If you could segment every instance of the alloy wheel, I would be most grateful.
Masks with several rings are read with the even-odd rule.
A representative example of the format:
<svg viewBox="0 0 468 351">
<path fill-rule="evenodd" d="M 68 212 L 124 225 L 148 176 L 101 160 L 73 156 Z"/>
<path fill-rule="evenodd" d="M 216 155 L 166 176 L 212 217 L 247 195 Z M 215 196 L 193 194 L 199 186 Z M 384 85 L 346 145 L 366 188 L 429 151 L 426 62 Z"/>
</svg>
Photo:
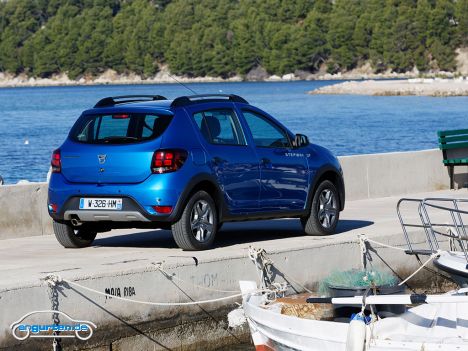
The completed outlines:
<svg viewBox="0 0 468 351">
<path fill-rule="evenodd" d="M 321 193 L 319 198 L 318 217 L 319 221 L 324 228 L 329 228 L 333 226 L 336 220 L 338 211 L 337 208 L 337 201 L 335 193 L 329 189 L 324 189 Z"/>
<path fill-rule="evenodd" d="M 194 205 L 191 212 L 190 221 L 191 230 L 193 235 L 198 242 L 204 242 L 210 239 L 213 233 L 213 228 L 214 218 L 213 211 L 211 207 L 206 200 L 197 200 Z"/>
</svg>

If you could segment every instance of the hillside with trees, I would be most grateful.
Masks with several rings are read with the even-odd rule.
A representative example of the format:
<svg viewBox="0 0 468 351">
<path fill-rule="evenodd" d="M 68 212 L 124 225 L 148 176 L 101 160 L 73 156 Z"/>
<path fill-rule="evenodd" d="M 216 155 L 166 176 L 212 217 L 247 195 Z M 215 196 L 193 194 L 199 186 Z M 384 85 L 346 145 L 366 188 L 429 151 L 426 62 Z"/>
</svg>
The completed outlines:
<svg viewBox="0 0 468 351">
<path fill-rule="evenodd" d="M 369 62 L 377 73 L 390 69 L 395 72 L 406 72 L 416 67 L 419 71 L 440 70 L 451 71 L 455 69 L 455 49 L 468 46 L 468 0 L 236 0 L 8 0 L 0 2 L 0 72 L 46 78 L 57 73 L 66 73 L 72 80 L 84 75 L 95 76 L 110 68 L 120 73 L 135 73 L 145 77 L 153 76 L 162 64 L 167 65 L 172 73 L 194 77 L 208 75 L 226 77 L 246 74 L 254 68 L 261 66 L 270 74 L 280 75 L 300 70 L 314 72 L 325 66 L 330 73 L 346 71 Z"/>
</svg>

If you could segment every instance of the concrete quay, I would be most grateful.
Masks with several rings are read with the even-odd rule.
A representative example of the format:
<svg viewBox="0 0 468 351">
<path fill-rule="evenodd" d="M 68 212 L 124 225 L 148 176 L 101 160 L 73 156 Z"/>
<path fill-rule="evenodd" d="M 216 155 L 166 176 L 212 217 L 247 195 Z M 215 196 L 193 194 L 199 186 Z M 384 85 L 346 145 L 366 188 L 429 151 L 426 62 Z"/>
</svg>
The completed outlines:
<svg viewBox="0 0 468 351">
<path fill-rule="evenodd" d="M 395 211 L 398 196 L 349 201 L 341 217 L 337 234 L 326 237 L 303 236 L 299 221 L 293 219 L 225 224 L 218 237 L 215 249 L 201 252 L 185 252 L 177 248 L 169 231 L 161 230 L 149 231 L 121 230 L 99 235 L 93 247 L 76 250 L 63 249 L 51 235 L 0 240 L 0 350 L 44 350 L 52 348 L 50 340 L 39 339 L 20 342 L 12 338 L 9 328 L 11 323 L 30 311 L 51 309 L 52 305 L 76 319 L 89 320 L 98 326 L 92 338 L 86 342 L 64 340 L 65 349 L 114 350 L 209 350 L 248 339 L 248 332 L 244 329 L 233 331 L 227 328 L 226 313 L 235 307 L 234 302 L 239 302 L 240 298 L 194 306 L 147 306 L 106 297 L 65 283 L 59 284 L 56 297 L 41 281 L 48 273 L 55 273 L 68 280 L 102 292 L 112 291 L 130 299 L 157 302 L 181 302 L 213 299 L 234 294 L 238 289 L 238 281 L 248 279 L 259 280 L 254 265 L 247 256 L 249 247 L 264 248 L 274 263 L 277 282 L 287 281 L 300 292 L 301 288 L 296 281 L 311 289 L 332 270 L 360 267 L 360 252 L 357 236 L 363 234 L 377 241 L 404 248 L 404 239 Z M 373 256 L 373 265 L 383 268 L 390 266 L 402 279 L 418 267 L 416 260 L 399 251 L 373 245 L 378 251 Z M 408 283 L 413 287 L 441 286 L 444 282 L 422 273 Z M 441 191 L 415 194 L 410 197 L 467 197 L 468 191 L 464 189 L 456 191 Z M 417 210 L 409 208 L 405 213 L 408 221 L 418 221 Z M 418 231 L 410 233 L 415 243 L 422 243 L 425 237 Z M 169 277 L 158 269 L 159 263 Z"/>
<path fill-rule="evenodd" d="M 297 219 L 292 219 L 225 224 L 217 237 L 213 251 L 185 252 L 177 248 L 169 230 L 118 230 L 99 235 L 91 248 L 68 250 L 61 247 L 52 234 L 51 221 L 46 211 L 47 183 L 37 183 L 0 187 L 0 295 L 0 350 L 51 350 L 51 340 L 30 338 L 26 341 L 18 341 L 11 335 L 10 324 L 31 311 L 54 309 L 67 313 L 71 318 L 95 322 L 97 328 L 90 340 L 62 339 L 65 350 L 211 350 L 250 339 L 248 329 L 229 330 L 225 316 L 240 301 L 239 297 L 220 301 L 216 299 L 238 293 L 238 280 L 259 280 L 254 265 L 248 257 L 249 247 L 264 248 L 274 264 L 275 281 L 288 281 L 297 292 L 302 290 L 302 284 L 311 289 L 332 270 L 356 268 L 362 264 L 357 235 L 363 234 L 377 241 L 402 248 L 406 244 L 394 209 L 400 197 L 444 197 L 467 198 L 468 189 L 448 190 L 449 178 L 439 150 L 340 157 L 345 177 L 347 201 L 336 235 L 325 237 L 305 236 Z M 416 259 L 396 250 L 373 244 L 372 263 L 375 267 L 393 269 L 402 279 L 419 267 Z M 423 271 L 408 283 L 413 288 L 447 289 L 447 282 Z M 101 295 L 105 293 L 139 301 L 179 303 L 215 299 L 211 303 L 186 306 L 163 306 L 139 304 Z M 54 290 L 44 284 L 43 279 L 53 272 L 64 279 L 95 290 L 101 294 L 62 281 Z M 468 181 L 468 167 L 456 167 L 456 188 L 463 188 Z M 424 244 L 424 234 L 418 231 L 410 231 L 412 242 L 417 245 Z M 27 318 L 28 323 L 52 323 L 51 315 Z M 408 221 L 418 221 L 418 214 L 414 207 L 405 211 Z M 442 224 L 448 220 L 437 218 Z"/>
</svg>

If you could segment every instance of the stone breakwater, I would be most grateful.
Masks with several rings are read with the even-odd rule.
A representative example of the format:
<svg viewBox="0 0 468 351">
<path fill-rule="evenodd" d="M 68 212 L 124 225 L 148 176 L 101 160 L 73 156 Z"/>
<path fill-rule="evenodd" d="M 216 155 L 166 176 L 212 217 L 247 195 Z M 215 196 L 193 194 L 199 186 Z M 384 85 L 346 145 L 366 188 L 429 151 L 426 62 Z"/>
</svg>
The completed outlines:
<svg viewBox="0 0 468 351">
<path fill-rule="evenodd" d="M 377 81 L 373 80 L 359 81 L 349 81 L 327 86 L 307 92 L 312 95 L 321 94 L 342 94 L 361 95 L 384 96 L 434 96 L 439 97 L 462 96 L 468 96 L 468 77 L 465 78 L 462 77 L 454 79 L 422 79 L 392 80 L 385 80 Z"/>
</svg>

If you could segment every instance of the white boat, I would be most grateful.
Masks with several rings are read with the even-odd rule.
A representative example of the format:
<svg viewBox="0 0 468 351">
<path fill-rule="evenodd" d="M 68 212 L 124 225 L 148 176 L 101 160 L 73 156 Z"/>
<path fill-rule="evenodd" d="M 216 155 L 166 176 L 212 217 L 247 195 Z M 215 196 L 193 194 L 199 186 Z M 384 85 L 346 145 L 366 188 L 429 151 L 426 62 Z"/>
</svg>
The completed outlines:
<svg viewBox="0 0 468 351">
<path fill-rule="evenodd" d="M 363 322 L 358 324 L 300 318 L 281 313 L 281 303 L 268 303 L 266 294 L 258 292 L 255 282 L 245 281 L 240 283 L 244 296 L 243 305 L 244 313 L 249 325 L 254 343 L 257 351 L 277 351 L 290 350 L 313 351 L 390 351 L 403 350 L 426 351 L 453 351 L 468 350 L 468 298 L 466 289 L 442 295 L 387 295 L 371 296 L 367 297 L 368 303 L 373 304 L 394 304 L 422 302 L 427 302 L 409 309 L 402 315 L 374 321 L 366 326 Z M 362 301 L 362 297 L 331 299 L 330 303 L 358 303 Z"/>
</svg>

